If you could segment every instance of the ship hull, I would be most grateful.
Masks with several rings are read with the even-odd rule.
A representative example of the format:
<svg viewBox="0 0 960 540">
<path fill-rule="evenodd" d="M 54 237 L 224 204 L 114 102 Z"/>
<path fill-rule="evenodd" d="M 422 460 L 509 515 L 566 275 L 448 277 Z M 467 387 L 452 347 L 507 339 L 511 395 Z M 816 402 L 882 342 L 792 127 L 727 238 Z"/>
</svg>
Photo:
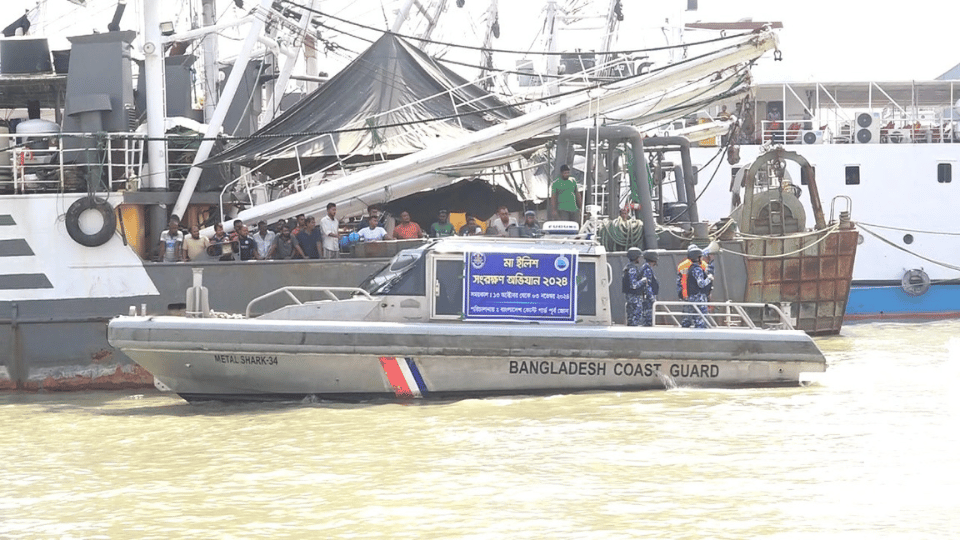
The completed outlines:
<svg viewBox="0 0 960 540">
<path fill-rule="evenodd" d="M 960 317 L 960 284 L 932 284 L 924 294 L 915 296 L 907 294 L 900 283 L 881 282 L 867 283 L 855 283 L 851 290 L 845 316 L 845 320 L 914 319 L 939 319 Z"/>
</svg>

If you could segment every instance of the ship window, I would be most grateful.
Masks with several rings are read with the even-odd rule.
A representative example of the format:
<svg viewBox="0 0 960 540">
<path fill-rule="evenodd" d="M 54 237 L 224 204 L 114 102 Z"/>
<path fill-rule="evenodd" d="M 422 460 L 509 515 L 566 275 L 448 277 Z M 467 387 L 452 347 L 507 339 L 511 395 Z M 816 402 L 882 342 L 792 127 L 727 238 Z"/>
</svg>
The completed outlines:
<svg viewBox="0 0 960 540">
<path fill-rule="evenodd" d="M 800 174 L 801 185 L 809 185 L 809 179 L 810 173 L 811 171 L 815 178 L 816 170 L 816 166 L 811 165 L 811 169 L 809 173 L 805 167 L 801 167 L 801 176 Z"/>
<path fill-rule="evenodd" d="M 740 167 L 732 167 L 731 170 L 731 185 L 736 185 L 735 182 L 737 175 L 741 169 Z"/>
<path fill-rule="evenodd" d="M 577 315 L 591 316 L 596 315 L 596 264 L 592 262 L 578 262 L 577 275 Z"/>
<path fill-rule="evenodd" d="M 952 180 L 952 165 L 949 163 L 939 163 L 937 170 L 937 181 L 940 183 L 950 183 Z"/>
<path fill-rule="evenodd" d="M 858 165 L 845 166 L 845 181 L 846 185 L 860 185 L 860 166 Z"/>
<path fill-rule="evenodd" d="M 435 314 L 440 315 L 461 315 L 463 311 L 463 293 L 464 263 L 463 259 L 450 260 L 438 259 L 436 263 L 436 279 L 439 285 L 437 295 L 435 299 Z"/>
<path fill-rule="evenodd" d="M 421 296 L 426 295 L 425 282 L 425 263 L 422 256 L 422 249 L 405 250 L 395 256 L 393 260 L 376 273 L 367 278 L 360 286 L 371 294 L 388 295 Z"/>
</svg>

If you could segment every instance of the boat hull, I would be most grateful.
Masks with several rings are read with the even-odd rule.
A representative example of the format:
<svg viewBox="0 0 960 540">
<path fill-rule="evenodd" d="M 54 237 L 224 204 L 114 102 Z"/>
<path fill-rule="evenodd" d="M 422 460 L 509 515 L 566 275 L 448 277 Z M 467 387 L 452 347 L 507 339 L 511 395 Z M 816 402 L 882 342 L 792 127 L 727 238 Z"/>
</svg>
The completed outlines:
<svg viewBox="0 0 960 540">
<path fill-rule="evenodd" d="M 561 325 L 299 322 L 256 320 L 220 320 L 167 317 L 120 317 L 109 323 L 109 342 L 127 354 L 173 391 L 187 399 L 250 400 L 298 399 L 309 397 L 331 400 L 445 398 L 513 394 L 533 394 L 612 390 L 644 390 L 678 386 L 705 387 L 788 386 L 800 385 L 801 373 L 825 371 L 825 359 L 810 337 L 800 331 L 728 330 L 699 330 L 672 328 L 576 327 Z"/>
</svg>

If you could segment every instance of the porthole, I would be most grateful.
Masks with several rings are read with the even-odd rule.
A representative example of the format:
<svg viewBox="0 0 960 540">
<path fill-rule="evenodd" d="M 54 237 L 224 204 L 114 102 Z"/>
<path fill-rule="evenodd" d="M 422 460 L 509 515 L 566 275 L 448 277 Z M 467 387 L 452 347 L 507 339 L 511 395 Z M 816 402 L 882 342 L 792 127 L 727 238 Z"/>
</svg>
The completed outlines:
<svg viewBox="0 0 960 540">
<path fill-rule="evenodd" d="M 910 234 L 905 234 L 903 238 L 904 243 L 909 245 L 913 243 L 914 239 L 914 237 Z"/>
</svg>

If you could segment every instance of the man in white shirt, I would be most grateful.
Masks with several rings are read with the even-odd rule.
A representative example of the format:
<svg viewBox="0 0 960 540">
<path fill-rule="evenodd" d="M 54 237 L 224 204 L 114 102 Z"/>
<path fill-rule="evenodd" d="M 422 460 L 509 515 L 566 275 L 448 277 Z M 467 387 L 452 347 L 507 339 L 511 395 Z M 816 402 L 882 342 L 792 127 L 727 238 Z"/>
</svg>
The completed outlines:
<svg viewBox="0 0 960 540">
<path fill-rule="evenodd" d="M 383 227 L 378 226 L 378 216 L 372 215 L 368 217 L 368 226 L 358 230 L 358 234 L 364 242 L 368 242 L 392 239 Z"/>
<path fill-rule="evenodd" d="M 499 206 L 497 214 L 488 225 L 486 234 L 489 235 L 504 237 L 508 236 L 508 229 L 517 227 L 518 225 L 517 219 L 510 215 L 506 206 Z"/>
<path fill-rule="evenodd" d="M 336 204 L 331 202 L 327 206 L 327 215 L 320 220 L 320 224 L 322 244 L 323 251 L 320 257 L 326 259 L 335 259 L 339 257 L 339 223 L 336 217 Z"/>
<path fill-rule="evenodd" d="M 159 260 L 163 262 L 178 262 L 182 260 L 182 244 L 184 239 L 184 235 L 179 229 L 179 221 L 172 217 L 168 222 L 168 230 L 163 231 L 159 236 L 158 250 Z"/>
<path fill-rule="evenodd" d="M 257 246 L 257 250 L 262 260 L 266 260 L 270 249 L 274 242 L 276 237 L 276 233 L 268 229 L 266 221 L 262 220 L 258 222 L 258 232 L 252 236 Z"/>
</svg>

